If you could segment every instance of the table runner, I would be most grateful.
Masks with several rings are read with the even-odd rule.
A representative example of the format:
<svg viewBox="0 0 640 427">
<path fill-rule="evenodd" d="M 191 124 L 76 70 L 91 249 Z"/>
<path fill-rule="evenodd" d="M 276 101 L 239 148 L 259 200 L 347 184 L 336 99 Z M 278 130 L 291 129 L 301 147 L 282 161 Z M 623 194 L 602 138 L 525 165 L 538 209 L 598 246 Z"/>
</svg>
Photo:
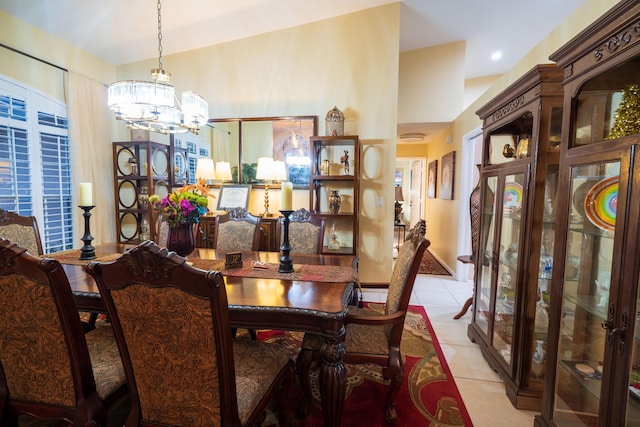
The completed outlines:
<svg viewBox="0 0 640 427">
<path fill-rule="evenodd" d="M 351 282 L 358 283 L 357 273 L 350 267 L 326 265 L 294 264 L 294 273 L 278 273 L 279 265 L 274 263 L 263 264 L 268 268 L 262 269 L 252 267 L 251 260 L 245 260 L 241 268 L 226 270 L 224 260 L 217 260 L 194 258 L 188 258 L 188 262 L 199 269 L 220 271 L 224 276 L 237 277 L 246 277 L 288 280 L 334 282 Z M 43 257 L 56 259 L 63 264 L 86 265 L 91 262 L 108 262 L 116 260 L 121 254 L 107 251 L 99 247 L 95 248 L 96 258 L 89 260 L 80 260 L 80 250 L 68 250 L 44 255 Z"/>
<path fill-rule="evenodd" d="M 278 273 L 279 264 L 270 263 L 264 264 L 267 268 L 254 268 L 251 264 L 252 261 L 243 261 L 243 267 L 235 269 L 225 269 L 223 260 L 190 259 L 194 267 L 209 270 L 216 270 L 222 272 L 223 275 L 234 277 L 246 277 L 288 280 L 334 282 L 357 282 L 357 276 L 354 270 L 350 267 L 326 265 L 294 264 L 294 272 L 290 273 Z"/>
<path fill-rule="evenodd" d="M 92 262 L 108 262 L 113 261 L 121 255 L 120 253 L 114 253 L 110 250 L 98 248 L 95 248 L 96 259 L 82 260 L 80 258 L 81 250 L 70 250 L 51 253 L 42 255 L 42 258 L 52 258 L 58 260 L 61 264 L 82 265 L 86 265 Z"/>
</svg>

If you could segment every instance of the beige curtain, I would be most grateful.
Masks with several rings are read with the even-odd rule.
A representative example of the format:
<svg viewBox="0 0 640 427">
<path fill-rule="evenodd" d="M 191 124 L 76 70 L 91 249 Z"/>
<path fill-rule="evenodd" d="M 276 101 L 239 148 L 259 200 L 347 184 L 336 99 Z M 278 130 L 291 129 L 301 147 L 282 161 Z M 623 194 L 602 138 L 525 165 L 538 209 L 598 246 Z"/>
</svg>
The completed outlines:
<svg viewBox="0 0 640 427">
<path fill-rule="evenodd" d="M 91 234 L 94 238 L 93 245 L 116 241 L 114 205 L 113 169 L 111 135 L 113 120 L 107 107 L 107 89 L 104 84 L 73 72 L 68 72 L 65 84 L 65 95 L 68 113 L 72 168 L 72 188 L 74 204 L 74 248 L 80 248 L 83 244 L 81 238 L 84 233 L 84 222 L 83 211 L 78 206 L 80 181 L 93 183 L 93 202 L 95 207 L 90 218 Z"/>
</svg>

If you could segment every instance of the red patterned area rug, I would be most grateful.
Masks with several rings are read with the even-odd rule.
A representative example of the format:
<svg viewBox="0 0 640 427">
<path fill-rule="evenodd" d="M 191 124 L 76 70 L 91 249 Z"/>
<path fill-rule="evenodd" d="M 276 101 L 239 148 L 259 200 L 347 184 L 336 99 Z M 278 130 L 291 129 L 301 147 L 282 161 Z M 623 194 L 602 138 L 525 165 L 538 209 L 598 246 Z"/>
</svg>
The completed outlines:
<svg viewBox="0 0 640 427">
<path fill-rule="evenodd" d="M 428 248 L 424 253 L 418 272 L 418 273 L 423 274 L 440 275 L 451 276 L 451 274 L 447 268 L 439 262 L 431 252 Z"/>
<path fill-rule="evenodd" d="M 445 359 L 432 327 L 423 308 L 418 306 L 410 306 L 405 323 L 401 349 L 405 360 L 405 380 L 395 402 L 398 419 L 395 427 L 415 427 L 419 426 L 440 427 L 473 426 L 471 420 Z M 382 377 L 381 368 L 373 365 L 347 365 L 347 390 L 341 425 L 346 426 L 385 426 L 384 411 L 383 404 L 388 384 Z M 302 334 L 297 332 L 275 331 L 259 331 L 259 339 L 271 342 L 280 342 L 291 350 L 292 357 L 296 356 L 301 344 Z M 318 368 L 312 371 L 313 402 L 310 413 L 306 418 L 295 420 L 302 427 L 319 427 L 323 425 L 318 386 Z M 296 406 L 303 392 L 298 388 L 293 392 Z M 377 310 L 383 310 L 383 305 L 378 303 L 365 303 Z M 262 425 L 273 425 L 268 422 Z"/>
</svg>

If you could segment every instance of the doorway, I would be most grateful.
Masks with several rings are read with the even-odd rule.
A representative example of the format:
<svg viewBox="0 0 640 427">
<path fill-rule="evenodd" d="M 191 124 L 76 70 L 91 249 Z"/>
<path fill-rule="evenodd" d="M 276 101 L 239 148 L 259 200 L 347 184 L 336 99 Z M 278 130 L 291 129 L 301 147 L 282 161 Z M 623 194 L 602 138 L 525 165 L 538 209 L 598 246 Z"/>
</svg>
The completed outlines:
<svg viewBox="0 0 640 427">
<path fill-rule="evenodd" d="M 424 199 L 426 194 L 425 183 L 426 158 L 419 158 L 403 157 L 401 158 L 396 158 L 396 179 L 393 186 L 400 186 L 402 190 L 403 201 L 401 201 L 402 209 L 400 216 L 401 221 L 405 224 L 408 229 L 414 226 L 420 219 L 424 217 Z"/>
</svg>

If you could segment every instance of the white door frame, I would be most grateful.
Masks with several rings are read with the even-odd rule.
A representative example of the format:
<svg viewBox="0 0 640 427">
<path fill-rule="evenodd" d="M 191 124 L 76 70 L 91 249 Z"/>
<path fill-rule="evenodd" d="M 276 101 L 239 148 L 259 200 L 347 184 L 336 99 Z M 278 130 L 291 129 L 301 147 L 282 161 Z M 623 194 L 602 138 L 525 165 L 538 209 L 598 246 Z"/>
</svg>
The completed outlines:
<svg viewBox="0 0 640 427">
<path fill-rule="evenodd" d="M 421 201 L 421 205 L 422 205 L 419 219 L 425 219 L 426 207 L 426 165 L 427 157 L 396 157 L 396 165 L 398 161 L 403 161 L 410 162 L 419 161 L 421 166 L 422 172 L 423 182 L 422 189 L 420 197 Z M 410 222 L 415 223 L 412 218 Z"/>
<path fill-rule="evenodd" d="M 474 186 L 473 180 L 476 161 L 474 140 L 480 135 L 482 135 L 482 128 L 478 127 L 464 135 L 462 139 L 461 173 L 460 196 L 460 204 L 458 226 L 457 252 L 459 255 L 470 254 L 471 242 L 471 233 L 470 214 L 469 199 Z M 456 261 L 456 279 L 459 281 L 467 281 L 470 276 L 473 266 Z"/>
</svg>

